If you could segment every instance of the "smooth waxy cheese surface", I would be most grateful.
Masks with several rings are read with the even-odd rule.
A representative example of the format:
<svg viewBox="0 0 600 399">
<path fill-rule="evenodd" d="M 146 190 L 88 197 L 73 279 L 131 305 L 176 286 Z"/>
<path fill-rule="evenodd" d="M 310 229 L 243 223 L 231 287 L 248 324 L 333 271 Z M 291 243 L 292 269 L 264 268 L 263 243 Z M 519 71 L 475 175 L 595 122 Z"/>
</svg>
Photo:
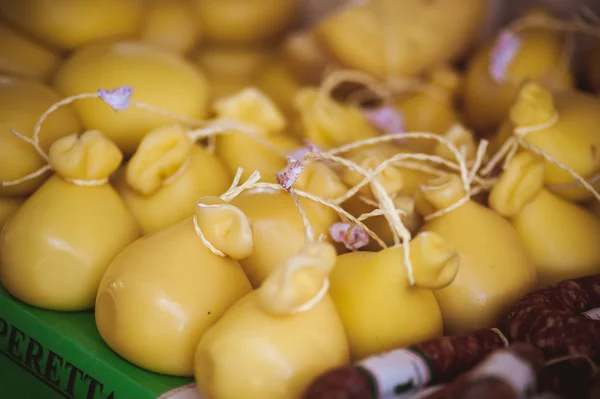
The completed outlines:
<svg viewBox="0 0 600 399">
<path fill-rule="evenodd" d="M 224 44 L 241 44 L 261 42 L 277 37 L 292 22 L 296 8 L 297 0 L 256 0 L 252 1 L 242 0 L 196 0 L 199 18 L 205 33 L 207 40 Z"/>
<path fill-rule="evenodd" d="M 20 77 L 45 81 L 58 66 L 61 60 L 59 54 L 24 36 L 12 28 L 4 24 L 0 23 L 0 72 Z"/>
<path fill-rule="evenodd" d="M 522 137 L 527 142 L 545 153 L 554 160 L 566 166 L 585 179 L 591 179 L 600 172 L 600 137 L 597 133 L 597 127 L 600 122 L 600 99 L 592 95 L 574 90 L 564 91 L 554 95 L 537 83 L 531 82 L 523 87 L 511 109 L 509 120 L 514 128 L 531 130 Z M 568 199 L 575 200 L 591 199 L 593 195 L 583 187 L 577 187 L 578 183 L 571 174 L 552 162 L 546 160 L 544 182 L 558 194 Z"/>
<path fill-rule="evenodd" d="M 133 218 L 114 189 L 107 183 L 94 186 L 83 186 L 64 180 L 64 178 L 92 181 L 105 178 L 117 168 L 122 158 L 118 148 L 99 133 L 91 131 L 78 138 L 74 135 L 60 139 L 50 149 L 50 161 L 57 174 L 52 177 L 29 198 L 11 218 L 3 230 L 0 240 L 2 259 L 2 280 L 5 288 L 23 302 L 42 308 L 63 311 L 78 311 L 92 308 L 101 277 L 111 261 L 122 249 L 139 236 L 138 228 Z"/>
<path fill-rule="evenodd" d="M 13 129 L 25 136 L 31 138 L 35 126 L 40 116 L 54 103 L 60 100 L 60 96 L 53 90 L 47 86 L 40 83 L 7 76 L 0 74 L 0 181 L 6 181 L 15 180 L 35 171 L 45 164 L 32 145 L 18 138 L 9 131 Z M 80 132 L 81 127 L 76 114 L 72 108 L 66 106 L 59 109 L 48 117 L 41 129 L 39 137 L 41 146 L 46 152 L 54 141 L 61 137 Z M 47 177 L 48 173 L 45 176 L 27 181 L 14 186 L 0 187 L 0 196 L 19 196 L 31 194 Z"/>
<path fill-rule="evenodd" d="M 456 274 L 459 261 L 456 251 L 436 233 L 422 233 L 411 242 L 411 258 L 417 286 L 413 287 L 409 286 L 401 248 L 390 248 L 377 252 L 355 252 L 339 256 L 331 277 L 331 295 L 339 311 L 348 336 L 352 358 L 356 360 L 397 347 L 410 345 L 442 335 L 443 330 L 441 311 L 430 288 L 441 288 L 450 283 Z"/>
<path fill-rule="evenodd" d="M 491 192 L 489 201 L 491 208 L 508 218 L 512 223 L 536 265 L 539 288 L 565 280 L 600 273 L 600 247 L 597 243 L 600 239 L 600 219 L 588 211 L 556 195 L 543 187 L 544 169 L 543 160 L 525 151 L 512 159 L 498 183 Z"/>
<path fill-rule="evenodd" d="M 209 86 L 207 80 L 199 69 L 179 56 L 146 44 L 125 41 L 89 45 L 77 50 L 60 68 L 54 78 L 54 84 L 63 95 L 68 96 L 84 93 L 95 93 L 99 88 L 112 89 L 126 85 L 133 87 L 132 99 L 190 118 L 204 118 L 208 112 Z M 133 106 L 126 110 L 115 111 L 99 99 L 77 101 L 74 105 L 86 129 L 99 129 L 116 143 L 125 154 L 132 154 L 142 138 L 148 131 L 163 125 L 173 123 L 173 119 Z"/>
<path fill-rule="evenodd" d="M 143 237 L 126 248 L 111 264 L 101 282 L 96 302 L 96 322 L 101 336 L 112 349 L 127 360 L 147 370 L 176 376 L 191 376 L 193 372 L 194 349 L 207 328 L 217 321 L 232 304 L 251 290 L 250 284 L 236 260 L 215 255 L 206 248 L 197 235 L 191 217 L 167 229 Z M 222 222 L 240 223 L 226 214 L 220 218 Z M 212 227 L 204 225 L 202 230 L 207 231 Z"/>
<path fill-rule="evenodd" d="M 63 0 L 57 1 L 35 0 L 1 0 L 0 5 L 0 13 L 7 21 L 43 42 L 63 50 L 71 50 L 96 40 L 123 37 L 131 37 L 137 34 L 144 14 L 144 0 Z"/>
<path fill-rule="evenodd" d="M 442 313 L 445 333 L 450 334 L 466 331 L 473 329 L 494 327 L 499 317 L 512 303 L 535 287 L 536 281 L 536 272 L 534 264 L 513 226 L 498 214 L 471 200 L 458 208 L 426 223 L 421 230 L 437 233 L 450 243 L 454 244 L 460 257 L 460 264 L 456 278 L 450 285 L 434 292 Z M 459 200 L 464 194 L 459 177 L 454 174 L 440 179 L 423 188 L 425 198 L 437 209 L 444 209 Z"/>
<path fill-rule="evenodd" d="M 343 327 L 331 298 L 326 294 L 310 307 L 300 310 L 301 305 L 308 303 L 322 287 L 325 279 L 335 264 L 335 249 L 328 243 L 311 243 L 279 265 L 260 288 L 247 295 L 230 308 L 206 333 L 197 347 L 195 358 L 195 375 L 199 390 L 208 397 L 216 399 L 263 398 L 299 399 L 310 382 L 319 375 L 330 368 L 339 366 L 349 361 L 347 342 Z"/>
<path fill-rule="evenodd" d="M 156 129 L 145 136 L 132 159 L 115 177 L 115 187 L 138 222 L 144 234 L 155 232 L 188 218 L 194 214 L 196 201 L 201 197 L 207 195 L 219 195 L 226 191 L 232 179 L 225 167 L 217 157 L 198 145 L 193 144 L 179 125 L 170 125 Z"/>
<path fill-rule="evenodd" d="M 493 52 L 495 46 L 501 45 L 496 42 L 485 43 L 470 60 L 465 76 L 464 95 L 465 108 L 470 124 L 482 134 L 492 133 L 508 115 L 509 110 L 517 95 L 520 85 L 527 80 L 536 81 L 550 89 L 558 91 L 571 88 L 574 84 L 565 41 L 564 34 L 558 31 L 543 29 L 526 29 L 513 34 L 514 40 L 520 43 L 516 47 L 514 55 L 506 65 L 504 81 L 496 81 L 490 72 L 490 68 L 502 58 L 495 60 Z M 531 14 L 551 18 L 544 13 L 533 11 Z M 496 51 L 510 52 L 510 48 Z"/>
<path fill-rule="evenodd" d="M 286 126 L 286 121 L 282 113 L 268 97 L 255 88 L 247 88 L 230 97 L 219 100 L 214 105 L 217 116 L 233 124 L 239 123 L 244 125 L 239 129 L 233 128 L 217 138 L 216 154 L 223 159 L 231 174 L 235 174 L 239 166 L 244 169 L 242 178 L 247 179 L 255 169 L 261 173 L 263 181 L 275 183 L 275 173 L 284 169 L 287 164 L 287 154 L 299 146 L 298 141 L 292 137 L 284 135 L 283 131 Z"/>
<path fill-rule="evenodd" d="M 382 79 L 397 76 L 412 76 L 420 73 L 424 70 L 454 57 L 467 47 L 475 35 L 485 10 L 485 2 L 477 0 L 448 0 L 434 3 L 408 0 L 382 0 L 384 1 L 352 4 L 325 18 L 317 28 L 321 39 L 332 54 L 347 67 L 359 69 Z"/>
<path fill-rule="evenodd" d="M 200 36 L 201 29 L 195 17 L 194 11 L 193 0 L 148 0 L 148 10 L 143 23 L 140 36 L 142 41 L 156 46 L 160 48 L 178 53 L 184 54 L 190 51 L 196 43 Z"/>
</svg>

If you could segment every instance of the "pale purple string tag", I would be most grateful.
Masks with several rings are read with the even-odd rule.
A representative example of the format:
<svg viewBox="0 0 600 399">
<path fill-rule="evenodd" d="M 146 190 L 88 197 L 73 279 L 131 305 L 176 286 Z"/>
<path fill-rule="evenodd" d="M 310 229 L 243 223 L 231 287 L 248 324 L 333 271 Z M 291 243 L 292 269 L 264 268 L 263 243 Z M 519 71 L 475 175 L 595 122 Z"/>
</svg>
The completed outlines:
<svg viewBox="0 0 600 399">
<path fill-rule="evenodd" d="M 402 133 L 406 132 L 404 118 L 401 112 L 393 106 L 387 105 L 371 110 L 364 110 L 363 113 L 372 125 L 386 134 L 393 134 Z M 401 138 L 396 140 L 397 143 L 404 142 Z"/>
<path fill-rule="evenodd" d="M 286 191 L 290 191 L 293 185 L 299 177 L 304 168 L 304 164 L 300 161 L 290 158 L 289 157 L 289 162 L 285 169 L 281 172 L 276 172 L 276 180 Z"/>
<path fill-rule="evenodd" d="M 124 110 L 128 109 L 129 105 L 130 98 L 133 93 L 133 88 L 127 85 L 111 90 L 103 89 L 99 89 L 97 93 L 101 99 L 105 101 L 108 105 L 116 111 L 120 110 Z"/>
<path fill-rule="evenodd" d="M 369 235 L 360 226 L 348 223 L 335 223 L 329 227 L 329 234 L 335 242 L 343 243 L 347 249 L 354 251 L 368 244 L 369 240 Z"/>
<path fill-rule="evenodd" d="M 520 48 L 522 43 L 522 39 L 514 33 L 509 30 L 504 30 L 499 35 L 491 52 L 490 58 L 489 73 L 496 83 L 502 83 L 506 82 L 506 75 L 508 67 L 516 55 Z"/>
</svg>

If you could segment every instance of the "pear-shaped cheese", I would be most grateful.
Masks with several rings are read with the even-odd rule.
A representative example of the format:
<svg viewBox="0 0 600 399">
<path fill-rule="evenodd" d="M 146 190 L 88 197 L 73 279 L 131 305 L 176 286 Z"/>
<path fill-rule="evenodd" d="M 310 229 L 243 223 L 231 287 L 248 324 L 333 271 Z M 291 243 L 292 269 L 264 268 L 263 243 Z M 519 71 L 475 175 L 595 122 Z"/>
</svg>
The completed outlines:
<svg viewBox="0 0 600 399">
<path fill-rule="evenodd" d="M 356 360 L 397 347 L 406 346 L 437 337 L 443 334 L 442 316 L 432 290 L 441 288 L 451 283 L 458 270 L 459 259 L 456 250 L 438 234 L 425 232 L 418 235 L 410 244 L 411 256 L 416 286 L 410 287 L 403 259 L 403 249 L 399 247 L 385 249 L 379 252 L 354 252 L 338 256 L 336 266 L 331 275 L 331 295 L 339 311 L 347 333 L 352 358 Z"/>
<path fill-rule="evenodd" d="M 220 194 L 226 191 L 231 181 L 231 177 L 221 160 L 198 145 L 192 143 L 180 125 L 169 125 L 152 130 L 144 137 L 137 150 L 124 169 L 117 174 L 115 186 L 139 224 L 144 234 L 158 231 L 190 217 L 194 214 L 196 201 L 202 196 Z"/>
<path fill-rule="evenodd" d="M 343 327 L 334 304 L 323 288 L 327 288 L 325 280 L 335 263 L 336 253 L 331 244 L 319 243 L 309 245 L 279 266 L 260 287 L 237 302 L 205 333 L 197 348 L 195 356 L 195 375 L 198 388 L 202 394 L 213 399 L 261 399 L 265 398 L 282 399 L 299 399 L 312 380 L 328 369 L 346 364 L 349 360 L 348 346 Z"/>
<path fill-rule="evenodd" d="M 279 191 L 265 191 L 257 190 L 243 193 L 230 202 L 240 208 L 252 221 L 252 225 L 254 241 L 254 250 L 252 256 L 240 262 L 254 287 L 258 287 L 267 276 L 277 267 L 286 260 L 301 250 L 305 246 L 304 225 L 292 198 L 288 193 Z M 311 162 L 306 165 L 294 187 L 326 200 L 340 196 L 345 193 L 347 189 L 333 170 L 321 162 Z M 300 199 L 301 203 L 315 232 L 315 239 L 322 234 L 327 235 L 329 227 L 340 219 L 335 211 L 323 205 L 308 199 Z"/>
<path fill-rule="evenodd" d="M 465 77 L 464 98 L 465 106 L 470 125 L 482 134 L 492 134 L 507 116 L 511 105 L 516 98 L 520 85 L 529 79 L 540 83 L 549 89 L 558 91 L 572 87 L 574 83 L 568 56 L 567 45 L 564 33 L 557 30 L 531 27 L 515 32 L 508 30 L 502 31 L 495 40 L 482 46 L 469 61 Z M 552 24 L 552 17 L 544 11 L 534 10 L 522 18 L 531 17 L 546 19 Z"/>
<path fill-rule="evenodd" d="M 9 23 L 37 39 L 61 50 L 72 50 L 90 42 L 113 38 L 130 37 L 136 35 L 144 16 L 144 0 L 86 0 L 64 1 L 26 0 L 1 0 L 0 5 L 0 15 Z"/>
<path fill-rule="evenodd" d="M 46 309 L 66 311 L 78 311 L 92 308 L 102 275 L 115 256 L 125 247 L 139 236 L 137 224 L 116 192 L 108 183 L 103 182 L 120 164 L 122 155 L 117 146 L 95 131 L 88 131 L 79 138 L 75 135 L 64 137 L 53 144 L 49 151 L 50 163 L 56 173 L 23 204 L 4 227 L 0 240 L 0 251 L 2 255 L 2 279 L 4 287 L 16 297 L 28 304 Z"/>
<path fill-rule="evenodd" d="M 325 46 L 341 63 L 350 68 L 361 70 L 382 79 L 403 76 L 414 76 L 438 64 L 456 57 L 471 43 L 484 16 L 486 3 L 479 0 L 446 0 L 433 3 L 408 0 L 382 0 L 374 2 L 358 2 L 350 3 L 324 18 L 317 27 L 320 39 L 324 42 Z"/>
<path fill-rule="evenodd" d="M 422 231 L 435 232 L 454 245 L 460 257 L 460 264 L 456 278 L 450 285 L 434 292 L 442 313 L 445 333 L 452 334 L 480 328 L 490 328 L 496 326 L 499 318 L 515 301 L 535 287 L 536 283 L 536 272 L 534 264 L 513 226 L 498 214 L 469 199 L 463 205 L 428 222 L 422 227 Z M 460 200 L 465 195 L 460 178 L 456 175 L 449 175 L 431 182 L 428 186 L 422 188 L 425 199 L 437 210 L 445 209 Z"/>
<path fill-rule="evenodd" d="M 287 161 L 286 155 L 299 146 L 298 140 L 281 133 L 286 126 L 286 121 L 282 113 L 266 95 L 255 88 L 248 88 L 230 97 L 219 100 L 214 105 L 217 116 L 229 123 L 238 123 L 243 124 L 241 133 L 234 127 L 229 131 L 217 137 L 217 144 L 216 153 L 222 158 L 232 174 L 241 166 L 243 170 L 242 178 L 247 179 L 253 171 L 258 170 L 261 174 L 263 181 L 275 183 L 275 173 L 285 168 Z"/>
<path fill-rule="evenodd" d="M 189 218 L 164 230 L 148 235 L 136 241 L 123 250 L 113 261 L 102 279 L 96 301 L 96 323 L 101 336 L 110 347 L 121 356 L 140 367 L 159 373 L 180 376 L 189 376 L 193 374 L 194 350 L 205 331 L 220 318 L 233 303 L 251 291 L 251 287 L 236 258 L 245 256 L 252 251 L 252 238 L 248 220 L 242 212 L 214 197 L 202 198 L 201 203 L 213 207 L 199 207 L 194 219 Z M 194 220 L 208 241 L 218 250 L 222 251 L 225 257 L 217 256 L 203 244 L 195 229 Z"/>
<path fill-rule="evenodd" d="M 204 74 L 195 66 L 180 56 L 144 43 L 128 41 L 100 42 L 78 48 L 61 66 L 54 77 L 54 84 L 65 97 L 85 93 L 94 93 L 99 89 L 113 89 L 127 85 L 133 88 L 132 99 L 184 117 L 202 119 L 208 114 L 209 86 Z M 132 154 L 144 135 L 154 128 L 173 123 L 173 119 L 155 112 L 131 106 L 127 109 L 117 112 L 102 101 L 93 99 L 73 103 L 86 129 L 98 129 L 114 140 L 126 155 Z"/>
<path fill-rule="evenodd" d="M 0 182 L 16 180 L 34 172 L 44 165 L 44 161 L 31 144 L 16 137 L 10 130 L 13 129 L 26 137 L 31 138 L 36 124 L 41 115 L 56 102 L 60 101 L 61 97 L 51 88 L 43 84 L 32 81 L 0 75 Z M 47 118 L 41 128 L 39 136 L 39 144 L 44 151 L 48 151 L 51 144 L 61 137 L 80 132 L 81 126 L 74 110 L 69 105 L 58 109 Z M 0 185 L 0 196 L 22 196 L 30 194 L 43 183 L 48 174 L 41 177 L 28 180 L 17 185 L 5 186 Z"/>
<path fill-rule="evenodd" d="M 508 165 L 499 181 L 490 194 L 489 201 L 490 207 L 510 220 L 536 265 L 539 288 L 562 281 L 600 273 L 600 219 L 588 211 L 552 193 L 543 187 L 544 171 L 544 160 L 525 151 L 514 157 Z"/>
<path fill-rule="evenodd" d="M 600 121 L 600 99 L 592 95 L 574 90 L 563 91 L 554 95 L 540 85 L 533 82 L 524 85 L 510 111 L 510 120 L 515 134 L 520 135 L 524 141 L 542 151 L 555 161 L 567 167 L 585 179 L 593 179 L 600 171 L 600 137 L 596 129 Z M 545 161 L 545 184 L 558 194 L 566 198 L 579 200 L 592 198 L 592 194 L 579 184 L 570 173 L 553 162 Z M 596 190 L 600 186 L 596 181 Z"/>
</svg>

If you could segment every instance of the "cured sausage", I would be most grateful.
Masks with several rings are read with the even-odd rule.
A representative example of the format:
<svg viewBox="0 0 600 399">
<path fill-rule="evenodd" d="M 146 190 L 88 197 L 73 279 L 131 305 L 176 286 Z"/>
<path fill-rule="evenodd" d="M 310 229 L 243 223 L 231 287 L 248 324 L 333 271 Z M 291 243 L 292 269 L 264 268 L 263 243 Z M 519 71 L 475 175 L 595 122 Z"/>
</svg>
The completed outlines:
<svg viewBox="0 0 600 399">
<path fill-rule="evenodd" d="M 600 399 L 600 373 L 596 373 L 596 375 L 592 378 L 592 382 L 589 397 L 589 399 Z"/>
<path fill-rule="evenodd" d="M 541 349 L 548 358 L 556 357 L 568 354 L 582 354 L 596 360 L 600 357 L 600 323 L 596 320 L 578 316 L 581 312 L 600 307 L 600 275 L 596 275 L 577 279 L 563 281 L 553 286 L 535 291 L 525 296 L 514 304 L 503 321 L 504 331 L 508 338 L 513 341 L 526 341 Z"/>
<path fill-rule="evenodd" d="M 516 399 L 533 395 L 538 391 L 538 383 L 544 368 L 544 358 L 542 352 L 532 345 L 525 343 L 517 343 L 507 348 L 496 351 L 485 360 L 470 371 L 462 375 L 452 383 L 425 399 L 476 399 L 480 398 L 493 399 Z"/>
<path fill-rule="evenodd" d="M 376 356 L 370 357 L 352 365 L 331 370 L 315 380 L 305 393 L 304 399 L 322 399 L 326 398 L 347 399 L 379 399 L 393 394 L 395 398 L 411 398 L 415 392 L 424 386 L 452 381 L 456 376 L 469 370 L 494 351 L 507 345 L 506 338 L 497 330 L 483 329 L 461 334 L 429 340 L 407 348 L 398 349 Z"/>
</svg>

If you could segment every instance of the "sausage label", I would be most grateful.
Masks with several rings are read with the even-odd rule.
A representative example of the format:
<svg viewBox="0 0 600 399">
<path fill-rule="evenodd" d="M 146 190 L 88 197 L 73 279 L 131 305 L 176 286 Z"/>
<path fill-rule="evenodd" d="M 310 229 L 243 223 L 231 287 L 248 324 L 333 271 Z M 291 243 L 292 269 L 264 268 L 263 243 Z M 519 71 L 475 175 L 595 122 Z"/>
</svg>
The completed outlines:
<svg viewBox="0 0 600 399">
<path fill-rule="evenodd" d="M 410 350 L 404 349 L 398 349 L 381 355 L 369 357 L 356 365 L 369 373 L 375 386 L 379 397 L 389 397 L 398 398 L 409 397 L 418 389 L 426 385 L 431 379 L 431 372 L 426 360 L 419 354 Z"/>
<path fill-rule="evenodd" d="M 502 351 L 493 355 L 486 361 L 472 371 L 469 378 L 475 379 L 487 377 L 496 377 L 504 381 L 512 387 L 519 397 L 526 397 L 535 392 L 536 386 L 536 379 L 534 370 L 531 366 L 514 354 L 506 351 Z"/>
<path fill-rule="evenodd" d="M 600 320 L 600 308 L 595 308 L 581 313 L 580 315 L 586 318 L 596 320 Z"/>
</svg>

